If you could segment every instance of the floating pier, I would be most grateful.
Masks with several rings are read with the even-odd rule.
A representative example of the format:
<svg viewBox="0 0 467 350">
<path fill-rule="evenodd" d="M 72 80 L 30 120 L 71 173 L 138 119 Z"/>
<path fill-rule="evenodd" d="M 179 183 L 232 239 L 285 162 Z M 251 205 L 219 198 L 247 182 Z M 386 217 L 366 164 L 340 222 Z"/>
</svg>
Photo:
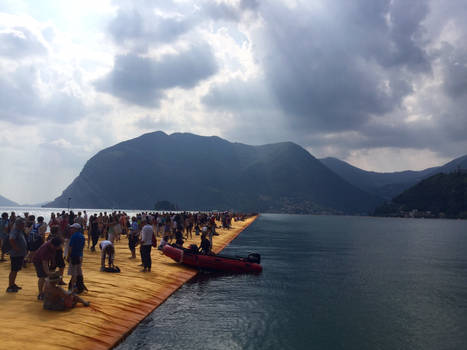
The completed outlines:
<svg viewBox="0 0 467 350">
<path fill-rule="evenodd" d="M 87 308 L 80 305 L 73 309 L 65 312 L 50 311 L 42 309 L 42 302 L 37 300 L 37 278 L 33 264 L 18 272 L 16 283 L 23 288 L 17 293 L 6 293 L 10 265 L 9 261 L 0 263 L 0 279 L 3 290 L 0 291 L 0 349 L 62 349 L 91 350 L 110 349 L 117 345 L 147 316 L 185 283 L 196 275 L 197 271 L 176 263 L 156 249 L 152 249 L 152 270 L 149 274 L 140 272 L 139 248 L 137 246 L 137 259 L 129 259 L 130 253 L 126 236 L 122 236 L 121 241 L 115 243 L 116 253 L 115 264 L 120 267 L 122 273 L 108 273 L 100 272 L 100 251 L 92 252 L 85 247 L 83 263 L 83 271 L 85 283 L 89 290 L 81 296 L 91 302 L 91 306 Z M 234 239 L 258 217 L 254 216 L 243 221 L 233 222 L 230 230 L 218 229 L 219 236 L 213 236 L 213 251 L 218 253 Z M 200 236 L 195 236 L 193 231 L 193 239 L 185 241 L 185 247 L 194 242 L 199 245 Z"/>
</svg>

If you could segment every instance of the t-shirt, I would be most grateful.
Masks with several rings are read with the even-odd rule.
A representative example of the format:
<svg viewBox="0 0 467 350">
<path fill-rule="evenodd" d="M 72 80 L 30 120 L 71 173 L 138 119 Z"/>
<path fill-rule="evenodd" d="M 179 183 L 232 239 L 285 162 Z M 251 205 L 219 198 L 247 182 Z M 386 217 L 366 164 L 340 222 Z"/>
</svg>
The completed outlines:
<svg viewBox="0 0 467 350">
<path fill-rule="evenodd" d="M 38 229 L 38 233 L 43 237 L 44 237 L 46 232 L 47 227 L 47 223 L 46 225 L 43 221 L 43 223 L 41 223 Z"/>
<path fill-rule="evenodd" d="M 55 248 L 50 241 L 49 241 L 45 243 L 41 245 L 41 246 L 36 252 L 33 259 L 33 262 L 38 264 L 42 261 L 51 261 L 54 256 L 55 258 L 56 250 Z"/>
<path fill-rule="evenodd" d="M 9 236 L 9 240 L 13 239 L 15 242 L 18 250 L 13 249 L 13 246 L 11 249 L 9 253 L 11 257 L 23 257 L 27 255 L 27 243 L 25 237 L 24 232 L 14 229 L 10 232 Z"/>
<path fill-rule="evenodd" d="M 138 224 L 135 220 L 133 223 L 132 221 L 131 228 L 131 234 L 133 237 L 137 237 L 138 228 Z"/>
<path fill-rule="evenodd" d="M 85 238 L 83 234 L 79 231 L 76 231 L 71 237 L 69 242 L 69 246 L 72 248 L 70 256 L 75 257 L 82 257 L 83 255 L 83 251 L 85 243 Z"/>
<path fill-rule="evenodd" d="M 142 243 L 142 245 L 152 245 L 152 243 L 153 229 L 151 225 L 147 224 L 142 228 L 140 236 Z"/>
<path fill-rule="evenodd" d="M 108 240 L 105 240 L 101 242 L 100 245 L 101 249 L 104 250 L 107 246 L 112 245 L 112 242 Z"/>
</svg>

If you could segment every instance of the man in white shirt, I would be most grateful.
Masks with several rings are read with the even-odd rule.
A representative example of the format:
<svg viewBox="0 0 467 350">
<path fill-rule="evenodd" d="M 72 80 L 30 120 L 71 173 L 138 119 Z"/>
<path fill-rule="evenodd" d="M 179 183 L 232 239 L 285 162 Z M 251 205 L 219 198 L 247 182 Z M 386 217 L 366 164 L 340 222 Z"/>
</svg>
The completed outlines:
<svg viewBox="0 0 467 350">
<path fill-rule="evenodd" d="M 103 240 L 105 241 L 100 242 L 99 246 L 101 250 L 101 271 L 105 271 L 105 260 L 108 255 L 108 262 L 109 268 L 113 268 L 114 267 L 114 263 L 115 251 L 114 246 L 111 241 L 107 240 Z"/>
<path fill-rule="evenodd" d="M 142 272 L 151 272 L 151 253 L 152 241 L 154 233 L 152 226 L 146 221 L 148 220 L 143 220 L 142 224 L 143 224 L 140 235 L 140 247 L 141 257 L 143 265 L 143 269 Z"/>
</svg>

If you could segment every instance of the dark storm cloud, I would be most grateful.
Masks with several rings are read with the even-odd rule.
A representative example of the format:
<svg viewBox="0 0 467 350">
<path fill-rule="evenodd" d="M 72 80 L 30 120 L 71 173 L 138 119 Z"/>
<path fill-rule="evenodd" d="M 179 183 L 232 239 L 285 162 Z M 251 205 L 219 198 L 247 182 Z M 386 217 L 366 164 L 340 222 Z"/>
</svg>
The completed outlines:
<svg viewBox="0 0 467 350">
<path fill-rule="evenodd" d="M 0 76 L 0 120 L 21 124 L 36 120 L 51 120 L 59 123 L 63 123 L 78 119 L 83 116 L 85 112 L 85 108 L 80 99 L 67 93 L 58 91 L 52 93 L 46 98 L 42 97 L 36 87 L 38 71 L 32 67 L 23 66 L 11 73 L 6 73 Z"/>
<path fill-rule="evenodd" d="M 193 88 L 201 81 L 216 73 L 218 68 L 210 47 L 206 45 L 193 46 L 189 50 L 176 54 L 168 54 L 163 56 L 158 60 L 146 57 L 142 57 L 132 53 L 125 55 L 116 55 L 113 69 L 108 75 L 95 83 L 96 88 L 101 91 L 109 93 L 127 102 L 143 106 L 157 106 L 164 95 L 165 90 L 177 87 L 185 89 Z"/>
<path fill-rule="evenodd" d="M 265 112 L 270 109 L 274 108 L 271 98 L 262 81 L 250 81 L 233 80 L 222 84 L 214 84 L 210 89 L 208 94 L 203 97 L 202 102 L 211 108 L 216 109 L 226 109 L 239 111 L 258 110 Z"/>
<path fill-rule="evenodd" d="M 430 67 L 423 49 L 416 40 L 421 22 L 428 11 L 417 1 L 400 4 L 396 1 L 361 1 L 331 3 L 323 10 L 315 15 L 311 12 L 292 11 L 285 8 L 269 7 L 262 12 L 266 20 L 265 45 L 262 49 L 272 53 L 263 61 L 268 82 L 285 112 L 295 117 L 295 125 L 301 129 L 332 131 L 354 129 L 367 122 L 371 116 L 381 116 L 391 112 L 400 104 L 403 98 L 412 92 L 411 79 L 414 73 L 429 71 Z M 407 16 L 413 12 L 418 14 L 415 16 Z M 406 35 L 401 34 L 406 29 Z"/>
<path fill-rule="evenodd" d="M 186 17 L 165 17 L 156 13 L 151 5 L 145 6 L 138 6 L 132 5 L 131 8 L 121 7 L 118 9 L 117 16 L 109 23 L 109 31 L 115 42 L 119 45 L 128 46 L 134 49 L 145 51 L 151 45 L 163 43 L 170 43 L 191 29 L 195 24 L 194 18 Z"/>
<path fill-rule="evenodd" d="M 220 2 L 208 1 L 204 3 L 203 8 L 204 13 L 209 17 L 216 20 L 240 21 L 245 13 L 250 12 L 254 13 L 258 9 L 259 5 L 258 1 L 254 0 L 241 0 L 238 4 L 234 5 L 224 2 Z"/>
<path fill-rule="evenodd" d="M 247 118 L 254 103 L 255 88 L 264 84 L 270 106 L 278 103 L 283 116 L 270 114 L 269 123 L 274 124 L 284 120 L 293 139 L 305 146 L 311 146 L 316 149 L 329 145 L 342 150 L 382 147 L 401 147 L 428 148 L 440 153 L 451 153 L 456 143 L 458 148 L 467 144 L 467 69 L 467 51 L 463 44 L 467 39 L 467 23 L 464 19 L 466 11 L 460 0 L 444 5 L 438 2 L 390 0 L 358 0 L 354 1 L 297 2 L 293 7 L 275 2 L 262 2 L 256 9 L 262 20 L 262 26 L 252 34 L 254 55 L 264 72 L 263 82 L 243 83 L 243 89 L 235 81 L 220 85 L 214 85 L 202 101 L 210 108 L 223 109 L 238 114 L 238 119 Z M 448 26 L 458 39 L 449 38 L 457 44 L 443 43 L 441 49 L 434 49 Z M 406 99 L 410 95 L 412 110 L 406 109 Z M 261 97 L 259 105 L 267 104 Z"/>
<path fill-rule="evenodd" d="M 446 43 L 442 46 L 441 55 L 441 60 L 443 64 L 444 82 L 444 88 L 446 93 L 450 96 L 456 99 L 459 98 L 466 98 L 467 94 L 467 48 L 463 47 L 454 47 Z"/>
<path fill-rule="evenodd" d="M 0 31 L 0 56 L 16 59 L 30 56 L 45 55 L 47 51 L 46 47 L 41 42 L 28 28 L 22 27 L 14 27 L 6 30 Z"/>
</svg>

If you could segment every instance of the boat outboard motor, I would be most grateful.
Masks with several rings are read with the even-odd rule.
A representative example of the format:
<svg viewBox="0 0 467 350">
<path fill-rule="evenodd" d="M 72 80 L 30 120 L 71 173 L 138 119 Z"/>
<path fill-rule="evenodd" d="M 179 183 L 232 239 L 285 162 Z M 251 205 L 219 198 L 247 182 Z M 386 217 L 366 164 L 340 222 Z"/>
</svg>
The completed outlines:
<svg viewBox="0 0 467 350">
<path fill-rule="evenodd" d="M 188 249 L 191 253 L 195 254 L 198 253 L 198 246 L 195 244 L 191 244 Z"/>
<path fill-rule="evenodd" d="M 260 254 L 256 253 L 250 253 L 247 258 L 248 262 L 260 264 L 261 258 Z"/>
</svg>

